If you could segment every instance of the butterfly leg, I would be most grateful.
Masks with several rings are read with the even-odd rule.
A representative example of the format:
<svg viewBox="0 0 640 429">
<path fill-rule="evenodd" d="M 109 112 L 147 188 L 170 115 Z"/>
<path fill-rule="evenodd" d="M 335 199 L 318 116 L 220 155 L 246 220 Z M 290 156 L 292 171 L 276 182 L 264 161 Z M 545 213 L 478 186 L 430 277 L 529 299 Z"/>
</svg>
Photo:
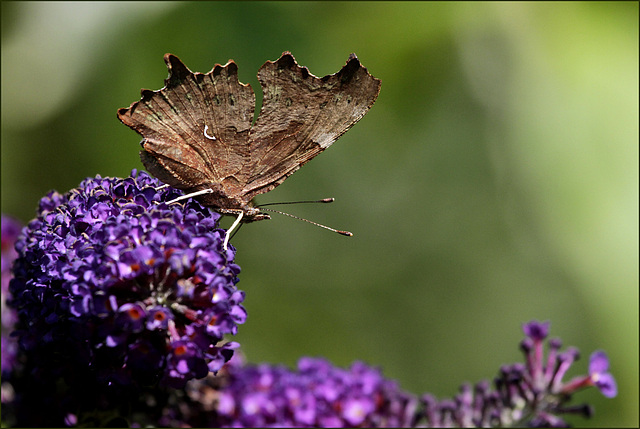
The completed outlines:
<svg viewBox="0 0 640 429">
<path fill-rule="evenodd" d="M 187 194 L 169 201 L 168 200 L 167 204 L 172 204 L 185 199 L 195 197 L 201 195 L 212 193 L 213 193 L 213 189 L 204 189 L 199 191 Z"/>
<path fill-rule="evenodd" d="M 231 226 L 226 232 L 225 237 L 223 244 L 223 248 L 225 251 L 227 250 L 228 242 L 229 241 L 231 232 L 240 224 L 242 217 L 243 219 L 244 212 L 240 210 L 238 212 L 238 216 L 234 222 Z"/>
</svg>

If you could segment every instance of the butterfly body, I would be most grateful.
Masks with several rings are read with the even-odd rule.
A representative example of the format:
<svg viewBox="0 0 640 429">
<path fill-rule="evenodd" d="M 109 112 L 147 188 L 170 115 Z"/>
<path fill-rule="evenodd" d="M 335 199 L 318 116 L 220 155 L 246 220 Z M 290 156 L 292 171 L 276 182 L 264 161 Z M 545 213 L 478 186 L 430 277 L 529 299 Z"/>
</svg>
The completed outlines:
<svg viewBox="0 0 640 429">
<path fill-rule="evenodd" d="M 364 116 L 377 97 L 381 82 L 369 74 L 353 53 L 338 73 L 319 78 L 311 74 L 306 67 L 300 67 L 288 51 L 277 60 L 266 62 L 257 73 L 263 92 L 262 108 L 254 124 L 255 96 L 250 86 L 239 82 L 236 65 L 232 60 L 223 66 L 218 64 L 208 74 L 193 73 L 174 55 L 166 54 L 164 58 L 170 73 L 163 88 L 157 91 L 141 90 L 142 99 L 118 111 L 118 119 L 143 136 L 141 158 L 146 169 L 163 182 L 188 194 L 196 193 L 199 201 L 223 214 L 236 215 L 245 223 L 270 218 L 252 205 L 255 196 L 272 190 L 303 165 L 325 149 Z"/>
</svg>

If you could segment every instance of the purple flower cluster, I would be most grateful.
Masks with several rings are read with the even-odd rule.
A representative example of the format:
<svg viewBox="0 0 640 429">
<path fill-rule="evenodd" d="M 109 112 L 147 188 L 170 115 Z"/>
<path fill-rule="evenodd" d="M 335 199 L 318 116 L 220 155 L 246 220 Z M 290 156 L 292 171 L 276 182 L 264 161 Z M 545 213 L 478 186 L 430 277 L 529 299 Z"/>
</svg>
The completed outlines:
<svg viewBox="0 0 640 429">
<path fill-rule="evenodd" d="M 299 360 L 296 371 L 282 365 L 246 365 L 235 355 L 217 376 L 189 382 L 183 394 L 172 399 L 171 404 L 164 410 L 160 425 L 174 427 L 410 427 L 418 402 L 416 396 L 400 390 L 396 382 L 383 377 L 379 369 L 371 367 L 361 362 L 355 362 L 347 369 L 337 367 L 322 358 L 303 358 Z"/>
<path fill-rule="evenodd" d="M 165 202 L 181 194 L 170 188 L 158 190 L 161 184 L 143 172 L 136 176 L 135 169 L 131 177 L 123 179 L 95 177 L 87 179 L 77 188 L 64 195 L 53 192 L 41 200 L 37 218 L 29 223 L 16 245 L 19 252 L 10 288 L 19 317 L 18 334 L 21 348 L 36 360 L 31 364 L 35 370 L 71 377 L 70 373 L 60 373 L 59 368 L 89 369 L 100 384 L 126 386 L 159 384 L 181 388 L 189 379 L 205 377 L 209 371 L 217 371 L 232 356 L 236 343 L 221 344 L 224 335 L 236 333 L 238 324 L 244 323 L 247 314 L 241 304 L 245 294 L 236 288 L 239 267 L 233 263 L 234 250 L 222 250 L 223 231 L 217 228 L 218 214 L 192 201 L 184 205 L 169 205 Z"/>
<path fill-rule="evenodd" d="M 1 297 L 0 301 L 1 315 L 1 344 L 0 349 L 1 353 L 2 385 L 2 401 L 3 403 L 11 399 L 13 395 L 9 383 L 10 378 L 16 363 L 17 345 L 16 339 L 10 335 L 14 328 L 17 318 L 16 311 L 6 305 L 9 295 L 9 284 L 12 276 L 11 271 L 14 261 L 17 257 L 17 253 L 14 246 L 22 227 L 19 221 L 10 217 L 2 215 L 1 222 Z"/>
<path fill-rule="evenodd" d="M 526 364 L 518 363 L 503 366 L 498 377 L 494 381 L 495 388 L 491 389 L 488 381 L 480 382 L 473 387 L 467 384 L 461 387 L 461 392 L 452 400 L 447 399 L 439 401 L 427 393 L 421 397 L 423 408 L 422 424 L 427 427 L 567 427 L 568 423 L 561 416 L 569 414 L 581 414 L 587 418 L 593 413 L 588 405 L 568 406 L 572 394 L 584 387 L 595 386 L 607 397 L 614 397 L 618 393 L 614 377 L 608 371 L 608 358 L 604 352 L 598 351 L 592 354 L 588 375 L 577 377 L 567 383 L 563 383 L 563 377 L 569 368 L 578 357 L 576 348 L 570 348 L 564 352 L 560 352 L 561 343 L 559 339 L 550 339 L 548 343 L 549 353 L 544 357 L 544 344 L 549 332 L 549 322 L 532 321 L 522 326 L 526 337 L 520 344 L 526 358 Z"/>
<path fill-rule="evenodd" d="M 404 427 L 411 423 L 417 402 L 415 397 L 400 390 L 395 382 L 384 378 L 379 370 L 360 362 L 353 363 L 349 369 L 338 368 L 321 358 L 303 358 L 298 363 L 297 372 L 282 366 L 260 365 L 229 369 L 228 385 L 221 391 L 217 408 L 218 425 L 225 427 Z"/>
</svg>

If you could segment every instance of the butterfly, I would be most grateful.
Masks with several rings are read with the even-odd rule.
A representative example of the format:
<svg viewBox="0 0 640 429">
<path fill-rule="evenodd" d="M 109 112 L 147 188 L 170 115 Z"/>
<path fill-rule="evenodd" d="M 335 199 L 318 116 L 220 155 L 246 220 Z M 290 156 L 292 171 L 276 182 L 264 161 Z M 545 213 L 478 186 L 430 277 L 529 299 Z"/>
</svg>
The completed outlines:
<svg viewBox="0 0 640 429">
<path fill-rule="evenodd" d="M 165 184 L 185 191 L 185 197 L 195 197 L 201 204 L 211 207 L 221 214 L 236 216 L 236 220 L 227 233 L 224 244 L 226 250 L 230 231 L 240 223 L 271 218 L 251 202 L 255 196 L 272 190 L 302 166 L 330 146 L 368 112 L 379 94 L 381 83 L 362 66 L 355 54 L 351 54 L 342 69 L 336 73 L 319 78 L 310 73 L 306 67 L 299 66 L 290 52 L 284 52 L 278 60 L 266 62 L 257 72 L 263 95 L 261 110 L 254 124 L 255 96 L 250 85 L 239 82 L 236 63 L 230 59 L 224 66 L 217 64 L 206 74 L 191 72 L 177 56 L 165 53 L 164 60 L 170 72 L 163 89 L 155 91 L 142 89 L 140 100 L 117 112 L 119 120 L 142 136 L 140 158 L 146 169 Z"/>
</svg>

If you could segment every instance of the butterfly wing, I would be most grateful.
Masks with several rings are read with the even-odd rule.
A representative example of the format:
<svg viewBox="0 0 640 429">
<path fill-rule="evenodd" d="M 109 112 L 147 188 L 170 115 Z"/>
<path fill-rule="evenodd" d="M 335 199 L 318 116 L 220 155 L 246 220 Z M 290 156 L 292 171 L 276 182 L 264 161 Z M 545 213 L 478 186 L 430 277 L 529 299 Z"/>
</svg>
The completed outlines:
<svg viewBox="0 0 640 429">
<path fill-rule="evenodd" d="M 263 92 L 262 108 L 249 136 L 250 160 L 244 169 L 248 178 L 242 193 L 249 199 L 256 195 L 269 191 L 277 186 L 303 165 L 328 147 L 365 115 L 377 98 L 380 88 L 380 81 L 369 74 L 352 53 L 345 66 L 337 73 L 320 78 L 311 74 L 306 67 L 299 66 L 290 52 L 285 52 L 277 61 L 265 63 L 257 73 Z"/>
<path fill-rule="evenodd" d="M 227 197 L 232 199 L 240 194 L 246 179 L 242 177 L 242 166 L 249 162 L 248 136 L 255 109 L 255 97 L 249 85 L 241 84 L 238 80 L 236 63 L 230 61 L 224 66 L 217 65 L 207 74 L 193 73 L 174 55 L 166 54 L 164 58 L 169 70 L 169 76 L 165 81 L 165 87 L 157 91 L 143 90 L 141 100 L 118 111 L 118 117 L 125 124 L 143 136 L 141 158 L 145 166 L 152 174 L 171 186 L 189 191 L 207 187 L 216 190 L 216 201 L 210 201 L 211 205 L 228 206 Z"/>
</svg>

